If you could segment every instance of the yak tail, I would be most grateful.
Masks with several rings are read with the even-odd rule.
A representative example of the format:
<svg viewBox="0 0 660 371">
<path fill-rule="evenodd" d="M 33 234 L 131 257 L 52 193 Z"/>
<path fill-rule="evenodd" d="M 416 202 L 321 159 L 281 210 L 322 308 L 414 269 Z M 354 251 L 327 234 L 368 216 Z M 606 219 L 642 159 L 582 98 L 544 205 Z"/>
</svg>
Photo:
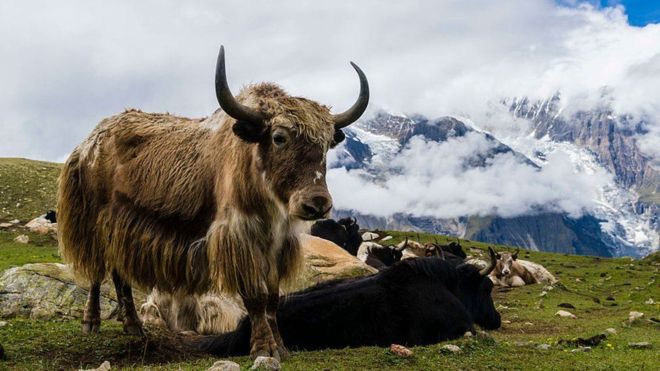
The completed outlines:
<svg viewBox="0 0 660 371">
<path fill-rule="evenodd" d="M 236 330 L 226 333 L 218 335 L 203 336 L 191 341 L 190 346 L 197 350 L 217 356 L 222 357 L 248 355 L 250 352 L 250 345 L 251 325 L 249 318 L 245 317 L 240 322 Z"/>
</svg>

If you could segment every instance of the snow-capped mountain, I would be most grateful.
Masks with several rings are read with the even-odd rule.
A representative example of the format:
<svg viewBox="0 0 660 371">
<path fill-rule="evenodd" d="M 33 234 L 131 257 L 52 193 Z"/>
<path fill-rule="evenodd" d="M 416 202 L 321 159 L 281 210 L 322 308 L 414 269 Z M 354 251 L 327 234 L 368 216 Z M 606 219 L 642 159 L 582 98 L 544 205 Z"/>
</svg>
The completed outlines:
<svg viewBox="0 0 660 371">
<path fill-rule="evenodd" d="M 447 117 L 431 120 L 421 116 L 407 117 L 381 112 L 350 127 L 346 132 L 346 142 L 336 152 L 330 167 L 342 167 L 359 174 L 361 178 L 375 184 L 386 184 L 390 179 L 409 175 L 406 153 L 421 140 L 432 143 L 452 143 L 460 151 L 466 146 L 475 146 L 458 155 L 460 172 L 487 171 L 505 159 L 512 158 L 525 169 L 533 169 L 543 173 L 549 166 L 548 157 L 558 154 L 567 157 L 573 172 L 599 179 L 594 185 L 593 204 L 586 213 L 575 215 L 552 203 L 530 205 L 526 212 L 510 215 L 494 207 L 491 213 L 477 212 L 445 217 L 417 211 L 401 210 L 382 217 L 362 211 L 360 207 L 335 210 L 335 216 L 357 215 L 363 227 L 417 230 L 454 235 L 482 241 L 515 245 L 540 250 L 606 256 L 641 256 L 658 249 L 658 203 L 653 201 L 658 189 L 658 174 L 634 145 L 634 130 L 643 130 L 643 124 L 632 125 L 627 121 L 622 126 L 611 112 L 578 112 L 568 120 L 559 113 L 559 97 L 547 101 L 532 103 L 525 99 L 515 99 L 503 102 L 512 118 L 526 119 L 532 122 L 531 131 L 515 136 L 501 137 L 478 128 L 478 124 L 465 119 Z M 427 158 L 431 162 L 443 162 L 447 158 Z M 631 120 L 626 115 L 618 120 Z M 441 172 L 436 178 L 444 178 Z"/>
</svg>

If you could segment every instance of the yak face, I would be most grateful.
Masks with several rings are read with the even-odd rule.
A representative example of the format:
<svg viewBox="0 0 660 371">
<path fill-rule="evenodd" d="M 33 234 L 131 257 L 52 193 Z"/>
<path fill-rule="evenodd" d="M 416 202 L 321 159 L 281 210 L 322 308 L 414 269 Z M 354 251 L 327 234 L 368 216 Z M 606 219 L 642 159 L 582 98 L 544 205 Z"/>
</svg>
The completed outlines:
<svg viewBox="0 0 660 371">
<path fill-rule="evenodd" d="M 221 46 L 217 61 L 215 83 L 218 102 L 227 115 L 236 120 L 232 127 L 233 133 L 245 142 L 258 144 L 256 166 L 264 181 L 279 203 L 286 205 L 288 214 L 295 218 L 306 220 L 321 219 L 331 211 L 332 203 L 325 180 L 327 151 L 345 138 L 341 129 L 356 121 L 366 109 L 369 101 L 369 89 L 366 77 L 357 65 L 351 63 L 360 78 L 360 91 L 357 101 L 345 112 L 338 114 L 331 114 L 328 108 L 317 103 L 303 98 L 291 97 L 276 85 L 267 83 L 254 85 L 244 90 L 241 94 L 240 101 L 233 96 L 229 88 L 226 77 L 224 48 Z"/>
<path fill-rule="evenodd" d="M 301 126 L 295 125 L 273 125 L 267 129 L 258 143 L 258 147 L 260 170 L 266 185 L 280 202 L 286 206 L 289 215 L 302 220 L 313 220 L 327 217 L 332 207 L 332 199 L 327 188 L 326 179 L 326 154 L 332 142 L 334 129 L 329 121 L 326 127 L 327 134 L 314 138 L 302 132 Z"/>
<path fill-rule="evenodd" d="M 509 253 L 505 253 L 497 254 L 497 264 L 494 271 L 495 275 L 499 277 L 508 277 L 512 272 L 512 267 L 517 259 L 518 252 L 517 250 L 514 254 Z"/>
<path fill-rule="evenodd" d="M 488 277 L 481 274 L 476 267 L 468 264 L 461 264 L 456 269 L 459 275 L 458 296 L 466 307 L 472 317 L 474 322 L 483 328 L 489 330 L 498 329 L 501 325 L 501 319 L 500 315 L 495 308 L 492 296 L 493 283 Z"/>
</svg>

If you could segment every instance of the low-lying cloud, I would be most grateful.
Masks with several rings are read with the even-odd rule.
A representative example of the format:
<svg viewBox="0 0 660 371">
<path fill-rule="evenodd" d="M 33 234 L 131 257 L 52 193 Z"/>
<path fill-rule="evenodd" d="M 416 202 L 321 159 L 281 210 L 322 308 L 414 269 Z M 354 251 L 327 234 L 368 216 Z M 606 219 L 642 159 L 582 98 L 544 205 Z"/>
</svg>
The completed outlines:
<svg viewBox="0 0 660 371">
<path fill-rule="evenodd" d="M 397 173 L 378 183 L 366 179 L 362 170 L 347 170 L 343 167 L 331 169 L 327 175 L 336 208 L 357 210 L 362 213 L 384 216 L 400 213 L 441 218 L 454 218 L 473 215 L 496 215 L 510 217 L 542 211 L 566 212 L 574 218 L 593 208 L 601 190 L 611 179 L 607 172 L 597 169 L 576 169 L 567 154 L 557 151 L 548 154 L 546 164 L 540 169 L 522 162 L 511 153 L 502 153 L 488 160 L 484 167 L 465 167 L 466 162 L 480 154 L 485 155 L 492 145 L 482 134 L 475 132 L 439 143 L 414 137 L 386 168 L 375 169 L 379 172 Z"/>
</svg>

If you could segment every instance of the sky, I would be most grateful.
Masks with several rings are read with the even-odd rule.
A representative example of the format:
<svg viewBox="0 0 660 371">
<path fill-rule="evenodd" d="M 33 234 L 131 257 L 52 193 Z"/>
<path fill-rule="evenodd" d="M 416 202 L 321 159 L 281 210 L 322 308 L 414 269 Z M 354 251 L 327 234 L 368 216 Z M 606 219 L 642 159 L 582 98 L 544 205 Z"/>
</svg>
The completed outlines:
<svg viewBox="0 0 660 371">
<path fill-rule="evenodd" d="M 566 113 L 602 104 L 604 94 L 615 111 L 648 118 L 650 134 L 639 141 L 648 155 L 660 159 L 660 107 L 656 94 L 660 89 L 660 28 L 656 1 L 601 1 L 587 2 L 542 0 L 474 1 L 335 1 L 331 2 L 269 1 L 140 1 L 84 1 L 46 2 L 26 0 L 0 3 L 0 157 L 14 156 L 61 162 L 101 119 L 131 107 L 192 117 L 209 116 L 217 107 L 212 83 L 218 46 L 225 44 L 229 84 L 236 93 L 244 84 L 274 80 L 292 94 L 310 98 L 344 111 L 356 99 L 359 83 L 348 61 L 355 61 L 368 75 L 372 97 L 368 114 L 380 109 L 406 114 L 417 113 L 432 117 L 458 114 L 480 124 L 499 125 L 492 122 L 491 107 L 503 98 L 525 96 L 541 99 L 560 91 Z"/>
</svg>

